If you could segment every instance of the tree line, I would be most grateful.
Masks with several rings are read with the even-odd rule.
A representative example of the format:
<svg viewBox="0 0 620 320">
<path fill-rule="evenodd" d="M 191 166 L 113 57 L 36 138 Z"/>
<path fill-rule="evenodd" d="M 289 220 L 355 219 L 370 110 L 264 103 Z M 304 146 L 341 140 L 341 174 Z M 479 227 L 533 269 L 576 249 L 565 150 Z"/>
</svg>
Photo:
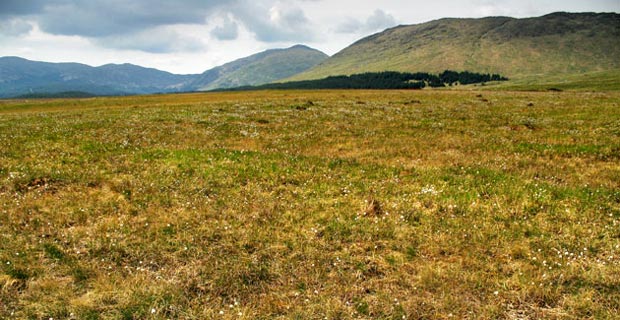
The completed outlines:
<svg viewBox="0 0 620 320">
<path fill-rule="evenodd" d="M 421 89 L 427 87 L 442 87 L 460 84 L 462 85 L 469 84 L 483 83 L 491 81 L 504 81 L 508 79 L 498 74 L 484 74 L 465 71 L 461 72 L 447 70 L 439 74 L 434 74 L 422 72 L 412 73 L 396 72 L 392 71 L 363 73 L 349 76 L 331 76 L 323 79 L 299 81 L 280 83 L 274 83 L 257 86 L 247 86 L 228 89 L 222 91 L 251 90 L 284 89 Z"/>
</svg>

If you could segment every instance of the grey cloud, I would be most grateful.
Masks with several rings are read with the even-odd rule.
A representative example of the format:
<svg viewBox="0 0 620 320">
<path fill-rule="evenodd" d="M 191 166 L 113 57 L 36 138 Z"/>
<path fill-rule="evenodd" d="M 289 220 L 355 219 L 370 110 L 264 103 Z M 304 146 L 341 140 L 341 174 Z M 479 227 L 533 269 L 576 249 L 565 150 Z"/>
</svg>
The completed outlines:
<svg viewBox="0 0 620 320">
<path fill-rule="evenodd" d="M 218 26 L 211 32 L 214 37 L 221 40 L 237 39 L 240 24 L 256 35 L 257 40 L 268 42 L 295 41 L 309 41 L 315 38 L 314 28 L 303 11 L 295 2 L 272 0 L 255 1 L 251 0 L 190 0 L 180 1 L 158 0 L 46 0 L 0 0 L 0 19 L 18 19 L 23 18 L 36 23 L 44 33 L 87 37 L 102 46 L 116 48 L 136 48 L 151 52 L 171 50 L 179 45 L 165 46 L 160 39 L 149 39 L 149 33 L 145 31 L 176 24 L 205 24 L 207 19 L 222 11 L 230 15 L 223 25 Z M 179 36 L 168 35 L 164 38 L 176 43 Z M 158 36 L 151 33 L 152 38 Z M 133 37 L 138 41 L 132 42 Z"/>
<path fill-rule="evenodd" d="M 0 21 L 0 34 L 14 37 L 29 33 L 33 28 L 31 24 L 23 20 L 19 19 L 8 19 L 10 20 Z"/>
<path fill-rule="evenodd" d="M 382 10 L 378 9 L 363 22 L 352 18 L 347 19 L 347 20 L 336 27 L 334 31 L 338 33 L 347 33 L 370 32 L 378 31 L 390 27 L 395 26 L 397 23 L 396 19 L 390 14 L 387 13 Z"/>
<path fill-rule="evenodd" d="M 220 40 L 233 40 L 237 39 L 238 35 L 238 24 L 226 15 L 224 19 L 223 24 L 218 26 L 211 31 L 211 34 L 216 38 Z"/>
<path fill-rule="evenodd" d="M 0 16 L 15 15 L 22 15 L 33 14 L 38 13 L 43 11 L 45 6 L 46 2 L 45 0 L 2 0 L 0 3 Z"/>
<path fill-rule="evenodd" d="M 265 6 L 248 0 L 241 5 L 235 6 L 231 11 L 250 31 L 254 33 L 259 41 L 270 42 L 292 41 L 301 42 L 314 40 L 316 35 L 312 24 L 306 16 L 302 9 L 294 5 L 277 2 L 271 6 Z"/>
<path fill-rule="evenodd" d="M 201 24 L 214 8 L 230 4 L 236 1 L 216 0 L 207 1 L 201 0 L 173 1 L 163 0 L 136 0 L 132 1 L 118 0 L 50 0 L 46 1 L 30 0 L 21 1 L 13 0 L 2 0 L 0 7 L 0 12 L 6 16 L 34 15 L 43 31 L 54 34 L 67 35 L 76 35 L 90 37 L 105 37 L 116 34 L 121 34 L 143 30 L 157 26 L 175 24 Z"/>
<path fill-rule="evenodd" d="M 396 25 L 396 19 L 392 15 L 385 12 L 381 10 L 376 10 L 373 15 L 368 18 L 366 22 L 366 27 L 370 30 L 377 30 L 382 29 Z"/>
</svg>

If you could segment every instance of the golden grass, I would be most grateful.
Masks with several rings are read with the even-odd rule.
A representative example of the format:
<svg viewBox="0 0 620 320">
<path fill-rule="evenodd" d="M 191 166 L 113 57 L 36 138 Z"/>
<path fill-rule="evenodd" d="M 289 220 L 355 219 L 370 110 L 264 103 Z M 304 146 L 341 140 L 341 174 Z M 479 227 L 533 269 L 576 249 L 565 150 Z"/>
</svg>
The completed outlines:
<svg viewBox="0 0 620 320">
<path fill-rule="evenodd" d="M 73 100 L 4 101 L 0 106 L 0 318 L 150 319 L 363 318 L 395 319 L 452 318 L 558 319 L 613 318 L 620 310 L 620 103 L 620 93 L 559 93 L 428 91 L 287 91 L 171 95 Z"/>
</svg>

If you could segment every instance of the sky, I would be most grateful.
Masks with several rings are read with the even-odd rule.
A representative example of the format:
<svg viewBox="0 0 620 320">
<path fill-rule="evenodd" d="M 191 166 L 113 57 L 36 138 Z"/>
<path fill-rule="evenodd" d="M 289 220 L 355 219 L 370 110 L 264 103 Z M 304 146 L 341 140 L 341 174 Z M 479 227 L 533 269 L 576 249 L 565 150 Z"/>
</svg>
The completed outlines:
<svg viewBox="0 0 620 320">
<path fill-rule="evenodd" d="M 489 16 L 533 17 L 559 11 L 574 12 L 620 12 L 620 0 L 443 0 L 439 1 L 397 0 L 370 1 L 364 0 L 96 0 L 0 0 L 0 56 L 17 56 L 32 60 L 52 62 L 77 62 L 95 66 L 111 63 L 130 63 L 181 74 L 201 73 L 213 67 L 268 49 L 289 47 L 296 44 L 304 44 L 332 55 L 363 37 L 400 24 L 416 24 L 446 17 L 475 18 Z"/>
</svg>

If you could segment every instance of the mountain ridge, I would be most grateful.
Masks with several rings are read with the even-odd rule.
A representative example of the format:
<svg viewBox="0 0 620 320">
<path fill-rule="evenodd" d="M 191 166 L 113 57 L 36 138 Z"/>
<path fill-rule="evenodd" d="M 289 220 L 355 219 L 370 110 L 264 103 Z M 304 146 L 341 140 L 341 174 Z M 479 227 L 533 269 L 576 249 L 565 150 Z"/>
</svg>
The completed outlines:
<svg viewBox="0 0 620 320">
<path fill-rule="evenodd" d="M 444 18 L 418 24 L 396 26 L 358 40 L 315 67 L 283 81 L 319 79 L 329 76 L 382 71 L 417 72 L 440 72 L 447 69 L 451 70 L 501 74 L 513 78 L 539 75 L 568 74 L 620 69 L 620 39 L 620 15 L 616 13 L 576 13 L 557 12 L 538 17 L 527 18 L 495 17 L 473 18 Z"/>
<path fill-rule="evenodd" d="M 620 78 L 620 22 L 619 13 L 578 13 L 556 12 L 539 17 L 517 18 L 501 16 L 478 18 L 444 18 L 418 24 L 396 26 L 360 39 L 331 57 L 317 50 L 304 45 L 296 45 L 283 49 L 270 49 L 216 67 L 199 74 L 180 75 L 127 63 L 105 65 L 94 67 L 74 62 L 52 63 L 33 61 L 18 57 L 0 57 L 0 98 L 24 95 L 51 94 L 66 92 L 81 92 L 98 95 L 119 95 L 197 91 L 259 85 L 268 83 L 320 79 L 325 77 L 388 71 L 440 73 L 445 70 L 468 71 L 477 73 L 500 74 L 514 80 L 528 79 L 539 82 L 549 77 L 568 76 L 583 74 L 611 73 L 611 79 Z"/>
<path fill-rule="evenodd" d="M 74 62 L 66 62 L 54 63 L 30 60 L 14 56 L 0 57 L 0 98 L 16 97 L 26 95 L 52 95 L 65 92 L 82 92 L 97 95 L 118 95 L 180 92 L 204 90 L 220 86 L 225 87 L 235 85 L 251 85 L 262 84 L 286 78 L 313 66 L 328 57 L 324 53 L 303 45 L 296 45 L 289 48 L 267 50 L 208 70 L 201 74 L 174 74 L 169 72 L 128 63 L 116 64 L 107 64 L 96 67 Z M 272 61 L 274 53 L 278 61 Z M 278 66 L 269 66 L 277 62 Z M 270 69 L 276 70 L 270 73 Z"/>
<path fill-rule="evenodd" d="M 304 45 L 296 45 L 285 49 L 271 49 L 246 57 L 242 58 L 208 70 L 201 74 L 190 86 L 198 90 L 206 90 L 262 84 L 271 82 L 286 78 L 290 76 L 306 70 L 329 57 L 326 54 L 320 51 Z M 292 54 L 294 59 L 289 59 Z"/>
</svg>

